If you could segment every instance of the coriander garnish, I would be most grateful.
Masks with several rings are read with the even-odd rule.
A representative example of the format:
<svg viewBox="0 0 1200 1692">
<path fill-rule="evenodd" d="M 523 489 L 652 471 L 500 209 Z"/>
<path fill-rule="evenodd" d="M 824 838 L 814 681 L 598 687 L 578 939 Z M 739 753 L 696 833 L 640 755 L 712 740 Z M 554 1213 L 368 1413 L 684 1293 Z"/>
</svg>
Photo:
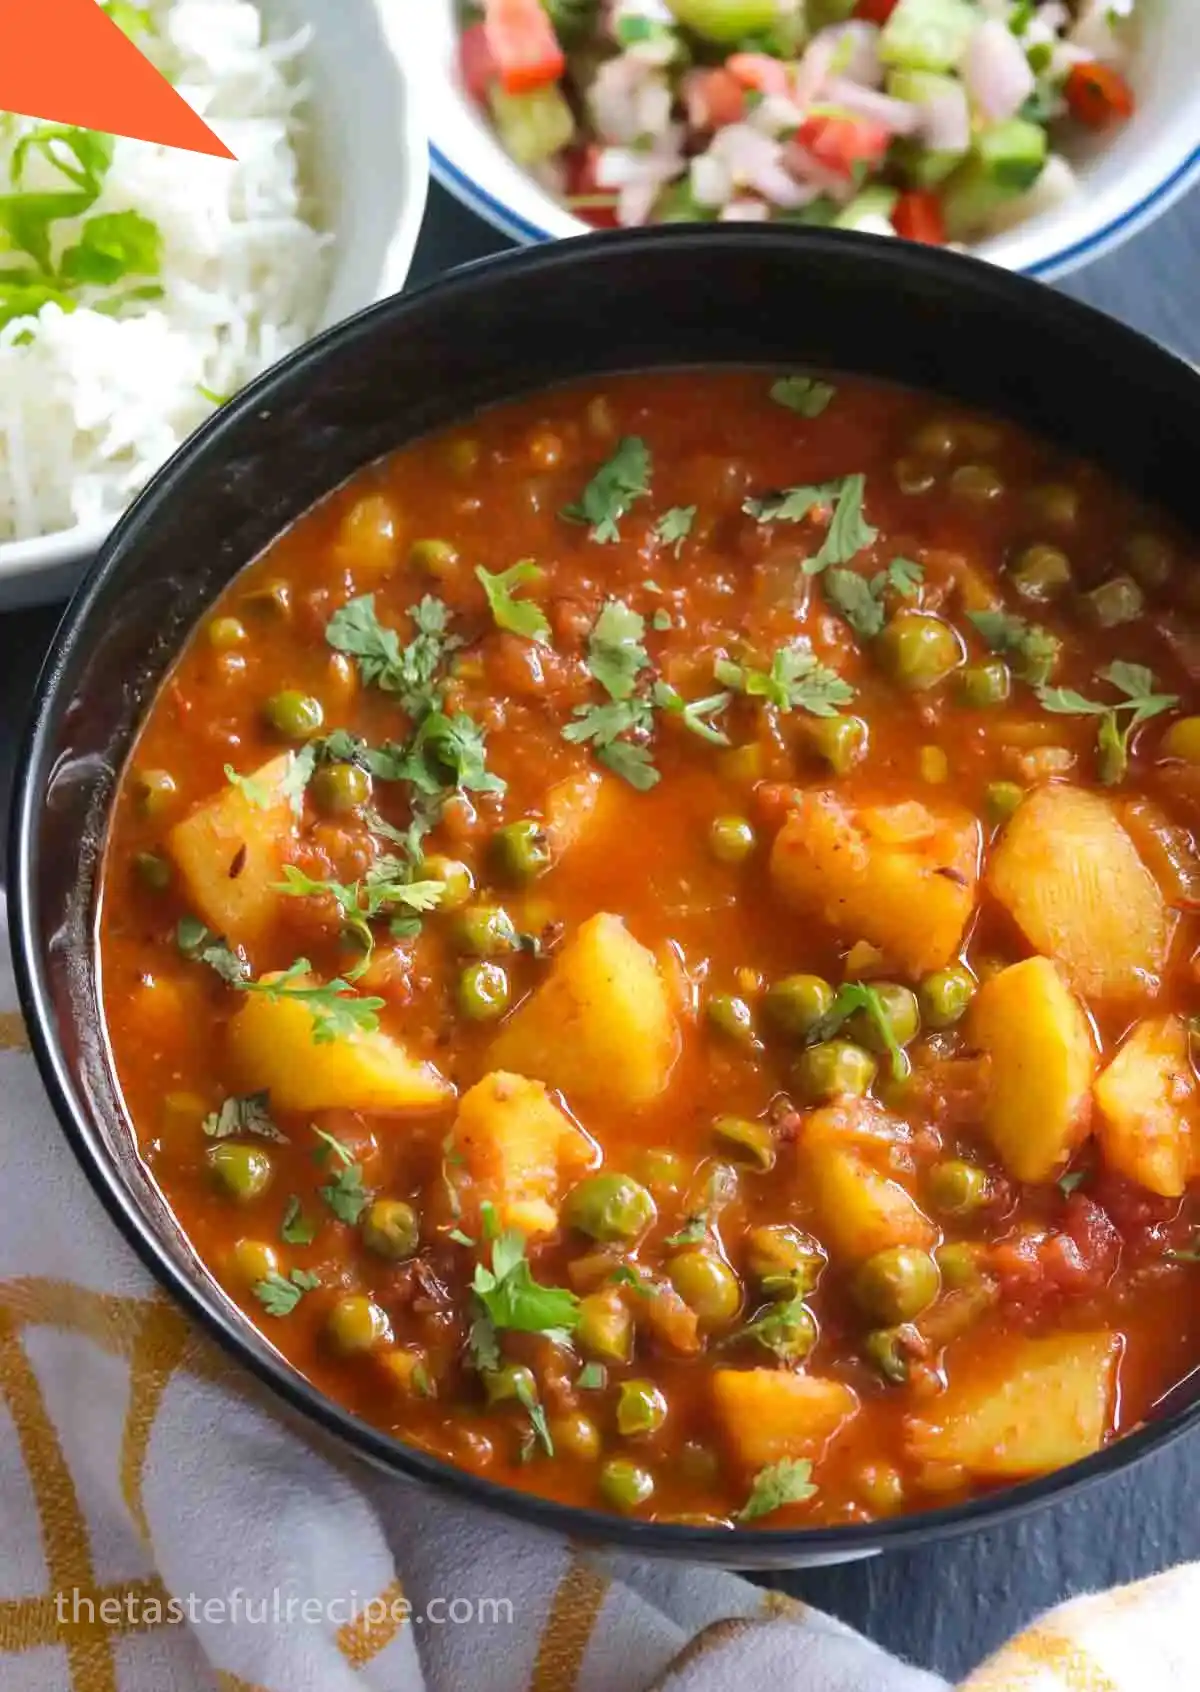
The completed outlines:
<svg viewBox="0 0 1200 1692">
<path fill-rule="evenodd" d="M 226 1098 L 217 1111 L 206 1116 L 202 1125 L 203 1131 L 208 1138 L 220 1139 L 242 1134 L 247 1134 L 278 1142 L 286 1142 L 287 1138 L 270 1117 L 268 1093 L 264 1091 L 244 1096 Z"/>
<path fill-rule="evenodd" d="M 825 595 L 862 639 L 872 639 L 882 631 L 886 620 L 884 597 L 890 590 L 905 599 L 915 596 L 924 574 L 923 566 L 898 556 L 882 571 L 869 578 L 846 568 L 831 568 L 823 578 Z"/>
<path fill-rule="evenodd" d="M 562 509 L 560 515 L 570 522 L 589 525 L 592 539 L 602 544 L 619 540 L 618 524 L 637 500 L 648 496 L 651 470 L 651 457 L 645 442 L 640 437 L 632 436 L 621 439 L 614 453 L 596 472 L 585 488 L 579 501 Z"/>
<path fill-rule="evenodd" d="M 442 691 L 437 675 L 449 653 L 461 643 L 446 632 L 450 614 L 443 602 L 431 596 L 424 597 L 410 612 L 417 632 L 411 642 L 402 648 L 398 631 L 380 622 L 375 609 L 375 595 L 370 594 L 351 600 L 333 615 L 326 627 L 326 640 L 331 647 L 357 659 L 363 683 L 399 696 L 403 709 L 418 717 L 439 705 Z"/>
<path fill-rule="evenodd" d="M 290 999 L 303 1004 L 312 1018 L 314 1042 L 324 1043 L 361 1033 L 372 1033 L 378 1030 L 378 1012 L 385 1002 L 382 998 L 356 995 L 349 982 L 339 978 L 327 983 L 310 982 L 311 965 L 306 958 L 298 958 L 283 972 L 273 978 L 254 981 L 240 979 L 233 983 L 242 991 L 259 993 L 270 1000 Z"/>
<path fill-rule="evenodd" d="M 694 505 L 669 508 L 655 524 L 654 532 L 656 537 L 666 545 L 674 545 L 676 557 L 680 555 L 684 540 L 690 535 L 697 513 L 698 507 Z"/>
<path fill-rule="evenodd" d="M 280 1236 L 286 1244 L 305 1245 L 311 1243 L 317 1232 L 316 1225 L 309 1221 L 304 1213 L 298 1195 L 292 1194 L 288 1199 L 280 1225 Z"/>
<path fill-rule="evenodd" d="M 1035 687 L 1043 687 L 1048 681 L 1060 652 L 1060 644 L 1057 638 L 1047 630 L 1020 617 L 1003 611 L 968 612 L 969 619 L 992 651 L 1009 658 L 1017 675 Z"/>
<path fill-rule="evenodd" d="M 771 1513 L 784 1505 L 804 1502 L 814 1496 L 818 1489 L 811 1481 L 812 1466 L 810 1461 L 801 1459 L 783 1459 L 760 1470 L 754 1478 L 749 1498 L 737 1516 L 740 1521 L 750 1521 Z"/>
<path fill-rule="evenodd" d="M 747 498 L 741 509 L 761 523 L 782 522 L 800 522 L 829 510 L 829 524 L 826 536 L 815 556 L 806 560 L 803 567 L 806 574 L 818 574 L 831 564 L 846 564 L 877 538 L 878 530 L 866 521 L 863 512 L 865 477 L 859 472 L 821 484 L 797 486 L 758 498 Z"/>
<path fill-rule="evenodd" d="M 239 987 L 245 986 L 250 972 L 249 965 L 240 952 L 232 950 L 221 936 L 216 935 L 196 918 L 185 916 L 179 920 L 176 931 L 176 943 L 179 950 L 186 958 L 208 965 L 227 984 Z"/>
<path fill-rule="evenodd" d="M 480 565 L 474 572 L 484 590 L 495 624 L 501 629 L 542 644 L 550 644 L 550 624 L 539 606 L 528 600 L 517 600 L 514 589 L 539 580 L 544 572 L 530 560 L 523 560 L 498 573 L 490 572 Z"/>
<path fill-rule="evenodd" d="M 320 1286 L 320 1279 L 314 1272 L 300 1269 L 292 1269 L 286 1277 L 274 1271 L 254 1285 L 253 1292 L 262 1304 L 267 1315 L 283 1317 L 290 1314 L 305 1293 Z"/>
<path fill-rule="evenodd" d="M 860 1010 L 866 1013 L 881 1039 L 890 1057 L 892 1077 L 901 1081 L 908 1071 L 908 1062 L 902 1049 L 896 1040 L 891 1023 L 877 989 L 865 982 L 847 982 L 840 987 L 829 1010 L 809 1032 L 810 1044 L 825 1041 L 834 1036 L 850 1016 Z"/>
<path fill-rule="evenodd" d="M 1178 705 L 1178 695 L 1155 693 L 1156 679 L 1147 667 L 1118 660 L 1096 672 L 1096 679 L 1109 683 L 1127 697 L 1115 704 L 1092 700 L 1069 688 L 1041 686 L 1037 695 L 1044 708 L 1052 713 L 1072 715 L 1093 715 L 1099 717 L 1097 748 L 1100 779 L 1107 785 L 1115 785 L 1123 779 L 1128 767 L 1129 740 L 1134 729 L 1147 720 Z"/>
<path fill-rule="evenodd" d="M 854 698 L 854 689 L 838 674 L 815 657 L 807 640 L 800 639 L 774 653 L 769 671 L 763 671 L 722 658 L 714 666 L 715 678 L 724 686 L 753 698 L 760 698 L 786 713 L 798 708 L 818 717 L 832 717 L 838 714 L 838 707 L 848 703 Z"/>
<path fill-rule="evenodd" d="M 770 398 L 776 403 L 808 419 L 813 419 L 822 414 L 836 395 L 836 387 L 819 379 L 799 374 L 779 378 L 773 382 L 769 390 Z"/>
</svg>

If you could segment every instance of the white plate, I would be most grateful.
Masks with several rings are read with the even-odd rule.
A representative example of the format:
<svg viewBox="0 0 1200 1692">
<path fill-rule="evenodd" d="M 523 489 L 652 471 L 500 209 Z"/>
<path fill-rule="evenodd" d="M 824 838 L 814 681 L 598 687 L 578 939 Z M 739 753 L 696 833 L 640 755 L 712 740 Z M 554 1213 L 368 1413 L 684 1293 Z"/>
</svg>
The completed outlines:
<svg viewBox="0 0 1200 1692">
<path fill-rule="evenodd" d="M 399 19 L 410 0 L 259 0 L 273 35 L 283 35 L 308 22 L 315 36 L 304 58 L 304 74 L 311 88 L 305 165 L 323 223 L 334 235 L 331 283 L 321 329 L 401 289 L 407 277 L 425 207 L 429 173 L 426 135 L 413 74 L 410 32 Z M 67 595 L 107 533 L 107 526 L 88 526 L 19 542 L 0 543 L 0 610 L 44 602 Z"/>
<path fill-rule="evenodd" d="M 1138 106 L 1132 121 L 1098 138 L 1075 161 L 1081 178 L 1079 192 L 1068 202 L 974 248 L 979 255 L 1006 268 L 1048 280 L 1061 277 L 1122 242 L 1160 214 L 1200 176 L 1200 78 L 1196 74 L 1196 48 L 1200 38 L 1197 0 L 1138 0 L 1144 11 L 1142 41 L 1132 74 Z M 453 0 L 418 0 L 411 19 L 413 58 L 422 65 L 422 83 L 429 99 L 432 173 L 449 191 L 512 239 L 527 243 L 584 233 L 588 226 L 563 207 L 508 158 L 459 80 Z"/>
</svg>

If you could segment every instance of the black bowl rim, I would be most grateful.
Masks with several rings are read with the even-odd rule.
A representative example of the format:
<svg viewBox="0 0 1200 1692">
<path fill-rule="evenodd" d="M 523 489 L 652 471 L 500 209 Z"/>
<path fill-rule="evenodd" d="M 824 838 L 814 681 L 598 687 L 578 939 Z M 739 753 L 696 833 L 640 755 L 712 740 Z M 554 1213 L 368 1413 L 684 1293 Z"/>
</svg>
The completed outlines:
<svg viewBox="0 0 1200 1692">
<path fill-rule="evenodd" d="M 281 1356 L 253 1348 L 244 1316 L 180 1272 L 111 1165 L 96 1124 L 77 1103 L 60 1039 L 37 928 L 38 822 L 52 736 L 61 709 L 60 684 L 69 660 L 85 642 L 93 604 L 120 559 L 126 538 L 151 524 L 197 463 L 219 449 L 244 414 L 273 399 L 330 355 L 385 323 L 398 328 L 435 293 L 463 308 L 500 273 L 569 271 L 600 252 L 612 256 L 650 246 L 743 249 L 762 262 L 778 247 L 805 243 L 816 265 L 830 251 L 845 262 L 850 242 L 863 266 L 875 266 L 883 290 L 889 273 L 910 273 L 971 289 L 979 297 L 1006 297 L 1050 332 L 1057 323 L 1125 347 L 1170 388 L 1200 378 L 1183 360 L 1123 323 L 1041 284 L 968 255 L 841 231 L 759 226 L 671 226 L 605 233 L 487 256 L 367 308 L 311 340 L 265 372 L 202 425 L 157 473 L 107 538 L 65 612 L 40 672 L 16 768 L 9 832 L 9 911 L 14 970 L 20 1005 L 36 1061 L 62 1131 L 106 1211 L 156 1281 L 231 1358 L 321 1432 L 377 1467 L 569 1539 L 630 1552 L 764 1568 L 854 1559 L 1004 1522 L 1066 1496 L 1172 1443 L 1200 1420 L 1200 1400 L 1139 1426 L 1087 1459 L 1027 1482 L 996 1489 L 962 1504 L 865 1524 L 744 1532 L 625 1517 L 529 1494 L 478 1476 L 403 1442 L 355 1416 L 298 1374 Z"/>
</svg>

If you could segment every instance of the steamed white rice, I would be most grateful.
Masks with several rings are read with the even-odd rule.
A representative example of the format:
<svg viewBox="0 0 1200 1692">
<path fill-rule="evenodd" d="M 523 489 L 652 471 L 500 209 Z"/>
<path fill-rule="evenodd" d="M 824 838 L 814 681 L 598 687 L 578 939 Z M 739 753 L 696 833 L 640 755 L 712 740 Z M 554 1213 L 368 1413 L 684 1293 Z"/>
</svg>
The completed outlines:
<svg viewBox="0 0 1200 1692">
<path fill-rule="evenodd" d="M 327 289 L 326 240 L 315 228 L 302 191 L 296 149 L 304 93 L 299 62 L 307 35 L 268 42 L 258 8 L 244 0 L 139 0 L 152 29 L 137 42 L 234 153 L 237 163 L 118 138 L 102 192 L 86 215 L 135 210 L 158 225 L 162 241 L 161 300 L 130 306 L 117 318 L 87 307 L 107 290 L 84 290 L 73 312 L 52 304 L 0 328 L 0 541 L 113 520 L 159 465 L 223 398 L 310 336 L 318 323 Z M 7 184 L 9 162 L 19 137 L 39 126 L 4 113 L 0 118 L 0 169 Z M 24 187 L 69 188 L 53 166 L 40 159 L 25 172 Z M 79 223 L 54 224 L 55 254 L 79 238 Z M 0 263 L 29 263 L 16 253 Z"/>
</svg>

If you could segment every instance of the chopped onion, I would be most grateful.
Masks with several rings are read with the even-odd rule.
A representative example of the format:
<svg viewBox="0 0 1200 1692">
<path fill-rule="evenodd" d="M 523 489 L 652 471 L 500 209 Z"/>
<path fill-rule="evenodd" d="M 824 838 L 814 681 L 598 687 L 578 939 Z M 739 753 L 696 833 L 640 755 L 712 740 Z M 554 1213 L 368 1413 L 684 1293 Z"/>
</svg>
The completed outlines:
<svg viewBox="0 0 1200 1692">
<path fill-rule="evenodd" d="M 928 100 L 920 108 L 922 137 L 926 146 L 934 152 L 962 153 L 968 150 L 971 138 L 970 111 L 965 89 L 955 82 Z"/>
<path fill-rule="evenodd" d="M 883 69 L 878 46 L 880 34 L 878 26 L 862 20 L 853 19 L 845 23 L 832 25 L 821 31 L 813 40 L 829 37 L 835 45 L 830 69 L 837 75 L 864 87 L 879 88 L 883 82 Z"/>
<path fill-rule="evenodd" d="M 794 131 L 803 121 L 804 113 L 791 99 L 780 95 L 768 95 L 746 116 L 746 122 L 757 131 L 772 137 Z"/>
<path fill-rule="evenodd" d="M 700 206 L 715 208 L 723 207 L 729 200 L 733 190 L 733 176 L 727 165 L 710 151 L 694 156 L 690 163 L 690 184 L 692 196 Z"/>
<path fill-rule="evenodd" d="M 774 204 L 786 209 L 795 209 L 807 203 L 814 196 L 784 166 L 782 149 L 778 143 L 744 123 L 724 127 L 715 137 L 708 152 L 728 168 L 733 184 L 751 187 Z"/>
<path fill-rule="evenodd" d="M 630 182 L 619 190 L 616 211 L 617 222 L 623 227 L 638 227 L 647 223 L 662 187 L 661 183 L 646 181 Z"/>
<path fill-rule="evenodd" d="M 730 201 L 720 213 L 720 221 L 729 221 L 766 222 L 770 220 L 770 208 L 764 201 L 746 197 L 740 197 Z"/>
<path fill-rule="evenodd" d="M 805 108 L 816 100 L 821 93 L 835 61 L 837 46 L 837 40 L 825 31 L 812 40 L 795 68 L 792 80 L 792 92 L 794 100 L 801 108 Z"/>
<path fill-rule="evenodd" d="M 894 134 L 906 135 L 914 133 L 921 125 L 921 111 L 915 104 L 898 99 L 838 77 L 830 77 L 825 84 L 825 94 L 829 101 L 856 115 L 882 124 Z"/>
<path fill-rule="evenodd" d="M 962 65 L 962 77 L 973 105 L 988 121 L 999 122 L 1012 117 L 1035 90 L 1036 79 L 1029 65 L 1024 49 L 1004 23 L 989 19 L 977 26 L 968 43 Z"/>
<path fill-rule="evenodd" d="M 675 152 L 651 152 L 619 147 L 606 147 L 600 151 L 596 160 L 595 177 L 598 188 L 620 190 L 632 185 L 650 184 L 659 187 L 677 174 L 681 167 L 681 161 Z"/>
<path fill-rule="evenodd" d="M 1108 63 L 1123 64 L 1127 54 L 1110 20 L 1115 13 L 1118 17 L 1127 17 L 1131 10 L 1131 4 L 1122 5 L 1119 0 L 1083 0 L 1078 17 L 1068 32 L 1068 43 L 1082 51 L 1085 59 L 1098 59 Z"/>
</svg>

